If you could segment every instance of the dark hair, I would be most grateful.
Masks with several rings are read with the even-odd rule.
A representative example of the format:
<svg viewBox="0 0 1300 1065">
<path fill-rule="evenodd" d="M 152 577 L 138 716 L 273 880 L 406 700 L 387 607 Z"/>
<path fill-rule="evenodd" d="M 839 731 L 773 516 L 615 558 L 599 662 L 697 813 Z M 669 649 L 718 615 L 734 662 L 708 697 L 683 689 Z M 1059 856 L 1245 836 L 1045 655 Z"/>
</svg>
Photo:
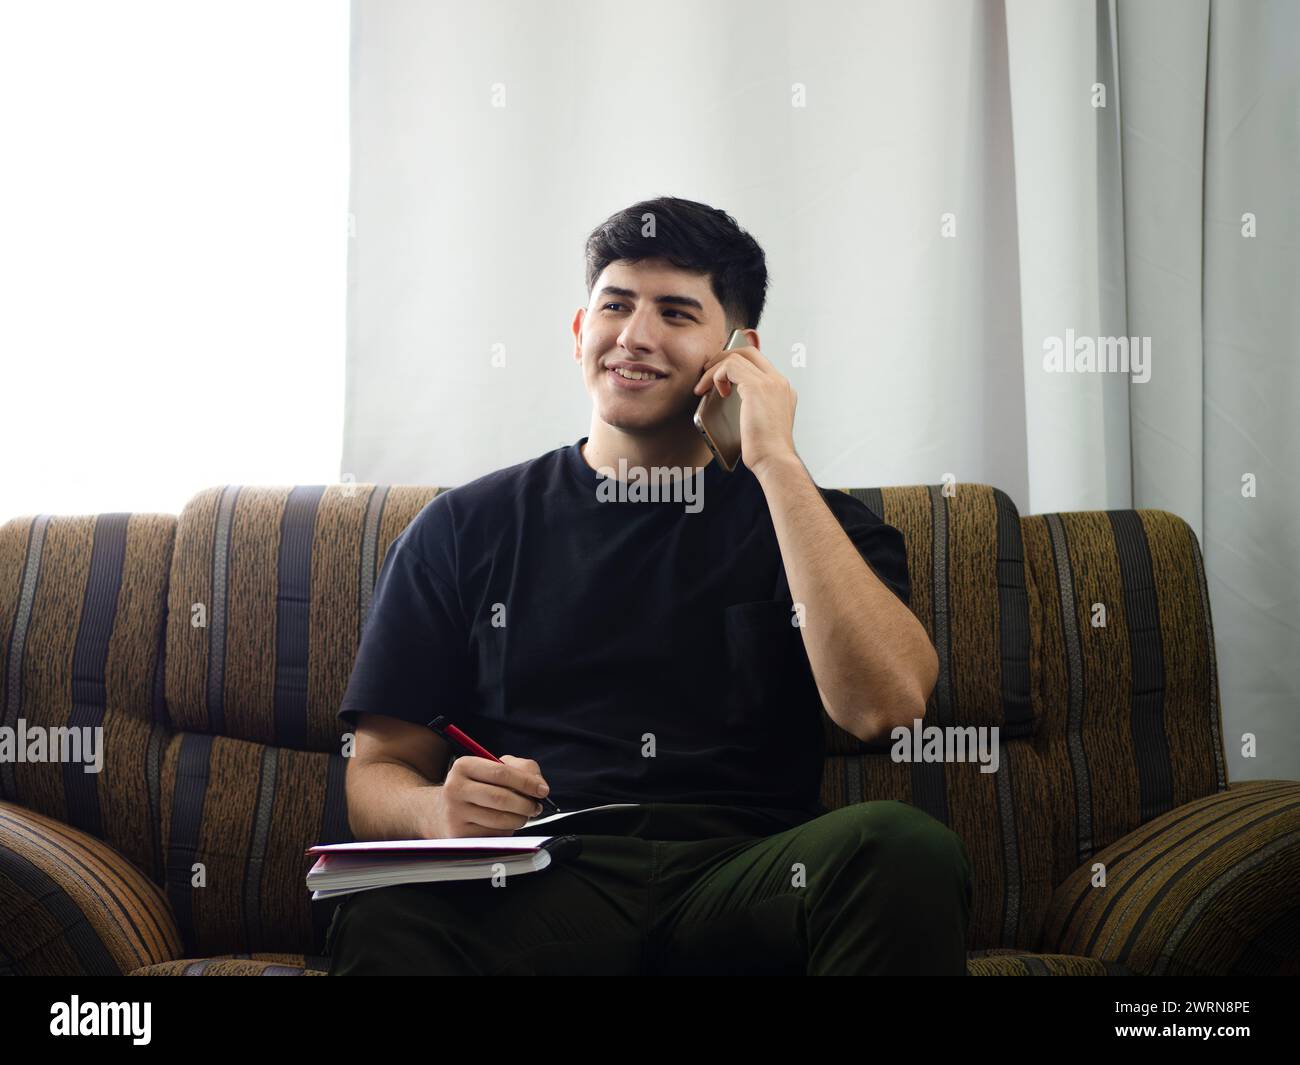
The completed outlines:
<svg viewBox="0 0 1300 1065">
<path fill-rule="evenodd" d="M 764 307 L 768 280 L 763 248 L 724 211 L 693 201 L 672 197 L 641 201 L 614 214 L 594 230 L 587 239 L 585 251 L 588 295 L 608 263 L 620 260 L 636 262 L 661 257 L 680 269 L 709 273 L 713 292 L 725 311 L 729 328 L 757 328 Z M 653 216 L 653 236 L 643 235 L 647 214 Z"/>
</svg>

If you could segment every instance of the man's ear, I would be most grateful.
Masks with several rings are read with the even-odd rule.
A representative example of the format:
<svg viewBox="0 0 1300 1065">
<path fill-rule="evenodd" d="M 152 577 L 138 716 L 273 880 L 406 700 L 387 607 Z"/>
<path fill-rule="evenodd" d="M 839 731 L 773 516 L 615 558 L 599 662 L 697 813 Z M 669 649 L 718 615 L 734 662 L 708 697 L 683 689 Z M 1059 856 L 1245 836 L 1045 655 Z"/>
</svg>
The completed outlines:
<svg viewBox="0 0 1300 1065">
<path fill-rule="evenodd" d="M 574 348 L 574 361 L 581 362 L 582 355 L 581 346 L 581 333 L 583 324 L 585 320 L 585 308 L 580 308 L 576 311 L 572 326 L 575 341 Z"/>
</svg>

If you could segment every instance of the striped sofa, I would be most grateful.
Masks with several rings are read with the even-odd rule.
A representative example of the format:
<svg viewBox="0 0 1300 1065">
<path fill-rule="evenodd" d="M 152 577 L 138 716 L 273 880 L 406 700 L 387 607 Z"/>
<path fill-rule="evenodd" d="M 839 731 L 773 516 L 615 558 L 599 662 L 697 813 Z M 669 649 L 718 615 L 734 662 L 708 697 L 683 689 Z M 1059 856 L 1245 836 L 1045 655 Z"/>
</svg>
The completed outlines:
<svg viewBox="0 0 1300 1065">
<path fill-rule="evenodd" d="M 0 527 L 0 725 L 14 736 L 75 737 L 102 726 L 99 773 L 79 761 L 11 757 L 0 764 L 0 974 L 319 975 L 332 902 L 312 903 L 304 884 L 307 845 L 349 840 L 336 714 L 387 546 L 439 489 L 404 486 L 215 487 L 198 493 L 180 513 L 18 517 Z M 999 728 L 1000 769 L 983 774 L 975 762 L 894 762 L 885 746 L 866 747 L 826 719 L 827 755 L 822 797 L 828 806 L 894 797 L 921 807 L 962 835 L 976 873 L 967 970 L 975 975 L 1296 973 L 1300 960 L 1300 782 L 1227 780 L 1209 601 L 1197 539 L 1184 521 L 1159 509 L 1019 516 L 1008 496 L 990 485 L 960 485 L 847 490 L 906 534 L 913 591 L 911 607 L 933 637 L 942 666 L 926 725 Z"/>
</svg>

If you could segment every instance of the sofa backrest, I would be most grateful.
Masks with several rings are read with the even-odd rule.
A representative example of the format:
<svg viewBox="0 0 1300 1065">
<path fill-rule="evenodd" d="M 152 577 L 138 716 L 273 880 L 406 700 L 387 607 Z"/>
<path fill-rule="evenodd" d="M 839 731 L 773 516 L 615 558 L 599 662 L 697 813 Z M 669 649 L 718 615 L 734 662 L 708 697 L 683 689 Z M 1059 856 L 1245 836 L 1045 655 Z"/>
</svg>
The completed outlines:
<svg viewBox="0 0 1300 1065">
<path fill-rule="evenodd" d="M 1055 811 L 1054 880 L 1057 884 L 1101 850 L 1156 817 L 1197 798 L 1227 790 L 1228 783 L 1210 603 L 1201 552 L 1195 533 L 1182 518 L 1161 509 L 1072 512 L 1032 516 L 1022 520 L 1029 573 L 1034 701 L 1042 718 L 1035 744 L 1047 771 Z"/>
</svg>

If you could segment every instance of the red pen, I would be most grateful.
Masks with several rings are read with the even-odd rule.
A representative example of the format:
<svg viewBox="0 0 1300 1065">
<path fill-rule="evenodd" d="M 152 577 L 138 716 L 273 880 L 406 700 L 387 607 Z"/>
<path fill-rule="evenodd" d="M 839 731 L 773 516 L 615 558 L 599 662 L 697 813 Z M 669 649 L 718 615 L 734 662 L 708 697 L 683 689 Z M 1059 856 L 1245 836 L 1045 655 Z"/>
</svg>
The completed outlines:
<svg viewBox="0 0 1300 1065">
<path fill-rule="evenodd" d="M 426 725 L 449 742 L 454 744 L 466 753 L 485 758 L 504 764 L 502 760 L 483 747 L 457 727 L 449 722 L 445 716 L 437 716 Z M 561 813 L 559 807 L 547 795 L 539 800 L 544 808 L 549 807 L 552 813 Z"/>
</svg>

